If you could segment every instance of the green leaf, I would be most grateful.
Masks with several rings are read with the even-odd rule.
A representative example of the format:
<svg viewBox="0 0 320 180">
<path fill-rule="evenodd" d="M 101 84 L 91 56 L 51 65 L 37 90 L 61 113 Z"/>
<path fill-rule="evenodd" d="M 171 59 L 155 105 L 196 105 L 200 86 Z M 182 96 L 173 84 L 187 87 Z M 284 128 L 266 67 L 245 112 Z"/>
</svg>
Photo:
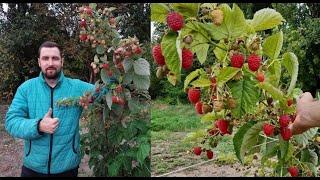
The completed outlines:
<svg viewBox="0 0 320 180">
<path fill-rule="evenodd" d="M 112 91 L 110 91 L 106 94 L 105 98 L 106 97 L 107 106 L 108 106 L 111 111 L 112 103 Z"/>
<path fill-rule="evenodd" d="M 121 167 L 121 163 L 117 161 L 113 161 L 108 167 L 108 175 L 111 176 L 117 176 L 120 168 Z"/>
<path fill-rule="evenodd" d="M 279 138 L 280 155 L 280 159 L 284 162 L 284 158 L 285 159 L 288 152 L 289 146 L 289 141 L 286 141 L 281 138 Z"/>
<path fill-rule="evenodd" d="M 313 175 L 313 176 L 317 177 L 318 175 L 318 171 L 316 166 L 312 163 L 306 162 L 302 162 L 301 164 L 305 165 L 310 169 L 308 170 L 312 170 L 311 171 Z"/>
<path fill-rule="evenodd" d="M 177 34 L 173 32 L 168 32 L 163 38 L 161 43 L 161 47 L 164 58 L 165 56 L 165 61 L 168 68 L 169 69 L 176 75 L 178 81 L 179 79 L 180 81 L 181 65 L 182 65 L 181 62 L 180 58 L 178 54 L 177 48 L 176 46 Z"/>
<path fill-rule="evenodd" d="M 123 63 L 124 69 L 126 73 L 131 69 L 133 65 L 132 60 L 128 59 L 124 59 L 126 60 L 123 60 Z"/>
<path fill-rule="evenodd" d="M 217 80 L 218 86 L 221 86 L 227 82 L 232 78 L 241 70 L 240 68 L 230 67 L 226 67 L 222 69 L 221 69 L 219 74 L 217 76 Z"/>
<path fill-rule="evenodd" d="M 256 31 L 260 31 L 264 30 L 271 29 L 279 25 L 283 21 L 285 21 L 280 13 L 273 9 L 267 8 L 265 8 L 260 10 L 255 13 L 252 21 L 251 24 L 255 30 Z"/>
<path fill-rule="evenodd" d="M 165 23 L 166 21 L 166 17 L 169 11 L 169 7 L 163 3 L 151 3 L 151 21 L 153 21 L 161 23 Z"/>
<path fill-rule="evenodd" d="M 198 58 L 200 63 L 202 64 L 206 61 L 209 47 L 209 44 L 205 43 L 201 44 L 199 44 L 195 46 L 192 47 L 193 51 L 196 52 L 197 58 Z"/>
<path fill-rule="evenodd" d="M 308 145 L 308 141 L 311 140 L 312 140 L 313 137 L 317 134 L 318 128 L 312 128 L 303 133 L 298 135 L 293 136 L 294 140 L 299 144 L 303 146 L 301 147 L 306 147 Z"/>
<path fill-rule="evenodd" d="M 134 74 L 133 77 L 133 82 L 136 88 L 138 89 L 147 90 L 150 86 L 150 80 L 149 76 L 146 76 Z"/>
<path fill-rule="evenodd" d="M 197 17 L 198 13 L 198 11 L 200 3 L 171 3 L 172 8 L 176 11 L 180 12 L 183 16 L 188 17 Z"/>
<path fill-rule="evenodd" d="M 133 62 L 133 65 L 135 73 L 139 75 L 150 76 L 150 66 L 148 62 L 149 61 L 144 60 L 146 59 L 140 58 L 139 59 Z"/>
<path fill-rule="evenodd" d="M 221 5 L 220 5 L 222 12 L 223 10 L 224 18 L 222 24 L 218 26 L 212 23 L 206 24 L 203 25 L 205 29 L 206 29 L 213 39 L 218 40 L 220 40 L 224 38 L 237 37 L 241 36 L 247 32 L 247 24 L 243 13 L 241 9 L 235 4 L 233 4 L 233 8 L 231 9 L 228 4 L 223 4 Z"/>
<path fill-rule="evenodd" d="M 277 59 L 275 60 L 274 60 L 272 65 L 270 65 L 270 68 L 269 66 L 267 73 L 266 71 L 266 76 L 268 80 L 269 83 L 276 87 L 278 86 L 280 81 L 281 75 L 281 62 Z"/>
<path fill-rule="evenodd" d="M 227 45 L 225 44 L 223 40 L 220 40 L 220 42 L 218 44 L 219 47 L 217 47 L 214 49 L 214 53 L 216 57 L 218 60 L 218 61 L 223 62 L 226 58 L 226 57 L 228 54 L 228 52 L 220 48 L 221 47 L 227 49 Z"/>
<path fill-rule="evenodd" d="M 216 113 L 212 112 L 211 112 L 209 113 L 208 113 L 202 116 L 201 118 L 201 122 L 204 123 L 211 123 L 216 119 L 217 119 Z"/>
<path fill-rule="evenodd" d="M 318 157 L 317 153 L 312 150 L 308 149 L 303 149 L 301 153 L 301 157 L 300 161 L 303 162 L 309 162 L 315 165 L 319 164 L 318 163 Z"/>
<path fill-rule="evenodd" d="M 136 113 L 140 111 L 140 108 L 138 102 L 132 99 L 130 100 L 128 100 L 128 105 L 129 109 L 132 113 Z"/>
<path fill-rule="evenodd" d="M 106 73 L 105 69 L 101 69 L 100 73 L 101 79 L 105 84 L 108 84 L 110 79 L 107 75 L 107 71 Z"/>
<path fill-rule="evenodd" d="M 295 54 L 291 52 L 287 53 L 286 52 L 283 56 L 283 64 L 286 68 L 291 76 L 290 86 L 289 87 L 287 93 L 289 96 L 292 92 L 292 91 L 295 87 L 298 75 L 298 68 L 299 64 L 297 58 Z"/>
<path fill-rule="evenodd" d="M 276 155 L 279 149 L 279 145 L 277 143 L 273 142 L 270 143 L 270 140 L 266 142 L 269 144 L 266 144 L 266 151 L 263 155 L 261 159 L 261 163 L 264 164 L 266 160 L 267 160 L 272 157 Z"/>
<path fill-rule="evenodd" d="M 89 3 L 89 7 L 91 7 L 94 11 L 96 8 L 97 4 L 95 3 Z"/>
<path fill-rule="evenodd" d="M 98 45 L 97 44 L 96 49 L 97 54 L 103 55 L 105 52 L 105 48 L 102 47 L 104 46 Z"/>
<path fill-rule="evenodd" d="M 185 77 L 184 86 L 184 91 L 185 91 L 191 81 L 199 76 L 206 73 L 205 72 L 203 69 L 196 69 L 196 70 L 188 74 L 186 78 Z"/>
<path fill-rule="evenodd" d="M 207 87 L 211 85 L 211 81 L 209 80 L 207 76 L 200 76 L 200 78 L 192 82 L 191 85 L 194 87 Z"/>
<path fill-rule="evenodd" d="M 207 131 L 204 129 L 198 129 L 200 130 L 196 130 L 195 132 L 188 133 L 184 139 L 183 138 L 183 142 L 189 142 L 200 143 L 207 134 Z"/>
<path fill-rule="evenodd" d="M 257 105 L 259 98 L 259 90 L 260 89 L 255 86 L 256 82 L 248 75 L 246 73 L 242 80 L 230 83 L 229 87 L 231 88 L 231 93 L 233 98 L 235 98 L 236 102 L 236 108 L 232 110 L 232 115 L 239 118 L 246 114 L 254 112 L 257 106 Z"/>
<path fill-rule="evenodd" d="M 123 78 L 123 83 L 126 84 L 131 84 L 131 83 L 133 79 L 134 74 L 133 69 L 129 69 L 131 70 L 128 70 L 128 72 L 126 72 Z"/>
<path fill-rule="evenodd" d="M 149 156 L 151 147 L 150 148 L 150 144 L 140 144 L 137 154 L 137 159 L 140 164 L 143 164 L 145 158 Z"/>
<path fill-rule="evenodd" d="M 268 57 L 272 59 L 276 59 L 279 55 L 282 48 L 283 42 L 283 32 L 281 31 L 277 33 L 272 35 L 272 36 L 267 37 L 264 42 L 262 46 L 263 47 L 263 51 Z"/>
<path fill-rule="evenodd" d="M 246 152 L 250 151 L 251 148 L 258 143 L 259 137 L 259 133 L 261 132 L 264 122 L 249 121 L 249 122 L 240 127 L 236 134 L 234 136 L 233 141 L 234 149 L 237 157 L 243 165 L 244 162 L 244 157 Z"/>
<path fill-rule="evenodd" d="M 282 101 L 284 100 L 284 96 L 283 94 L 280 90 L 273 86 L 269 83 L 267 82 L 263 82 L 265 83 L 260 83 L 258 84 L 260 88 L 261 88 L 268 92 L 272 97 L 272 98 L 277 100 Z"/>
</svg>

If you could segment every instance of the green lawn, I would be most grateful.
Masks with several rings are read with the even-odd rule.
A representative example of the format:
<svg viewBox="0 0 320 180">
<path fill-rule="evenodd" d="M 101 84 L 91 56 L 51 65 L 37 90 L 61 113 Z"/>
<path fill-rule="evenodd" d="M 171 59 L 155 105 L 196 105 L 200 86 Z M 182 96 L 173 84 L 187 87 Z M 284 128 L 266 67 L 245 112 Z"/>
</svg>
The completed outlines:
<svg viewBox="0 0 320 180">
<path fill-rule="evenodd" d="M 184 142 L 183 140 L 188 133 L 200 129 L 204 129 L 206 125 L 201 123 L 200 116 L 196 114 L 194 107 L 190 104 L 170 105 L 158 100 L 152 102 L 151 113 L 151 136 L 152 148 L 151 161 L 152 177 L 166 173 L 207 160 L 206 155 L 196 156 L 193 154 L 192 147 L 193 147 L 191 142 Z M 232 163 L 236 162 L 236 158 L 233 152 L 233 146 L 231 142 L 231 137 L 230 136 L 223 139 L 219 145 L 215 149 L 215 154 L 217 155 L 217 159 L 216 163 Z"/>
</svg>

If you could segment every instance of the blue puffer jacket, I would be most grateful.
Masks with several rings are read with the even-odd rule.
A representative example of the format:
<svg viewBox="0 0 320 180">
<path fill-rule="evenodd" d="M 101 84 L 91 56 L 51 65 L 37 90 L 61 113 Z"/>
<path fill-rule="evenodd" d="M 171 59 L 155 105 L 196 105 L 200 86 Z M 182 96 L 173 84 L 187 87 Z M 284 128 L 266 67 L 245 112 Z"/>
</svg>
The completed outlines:
<svg viewBox="0 0 320 180">
<path fill-rule="evenodd" d="M 39 77 L 28 80 L 21 85 L 18 89 L 6 115 L 5 127 L 9 134 L 15 137 L 24 139 L 24 158 L 23 162 L 26 167 L 40 173 L 49 174 L 57 174 L 77 167 L 80 163 L 80 144 L 79 121 L 82 112 L 82 108 L 79 106 L 57 106 L 56 102 L 62 98 L 77 97 L 82 96 L 87 91 L 91 91 L 94 89 L 94 85 L 76 79 L 66 78 L 62 71 L 55 89 L 51 88 L 46 82 L 41 72 Z M 38 121 L 43 118 L 48 111 L 51 106 L 52 108 L 52 116 L 58 118 L 59 118 L 59 125 L 54 134 L 43 133 L 39 134 L 37 127 Z"/>
</svg>

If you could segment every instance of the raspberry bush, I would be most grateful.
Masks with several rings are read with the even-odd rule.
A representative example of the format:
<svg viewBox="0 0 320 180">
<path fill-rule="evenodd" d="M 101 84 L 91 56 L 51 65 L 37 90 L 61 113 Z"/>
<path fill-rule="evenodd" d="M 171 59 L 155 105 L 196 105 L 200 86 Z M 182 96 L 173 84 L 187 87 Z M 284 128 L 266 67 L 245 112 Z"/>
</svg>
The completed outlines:
<svg viewBox="0 0 320 180">
<path fill-rule="evenodd" d="M 64 99 L 59 102 L 60 106 L 79 105 L 87 110 L 87 120 L 85 123 L 84 133 L 81 137 L 81 146 L 82 156 L 86 153 L 89 157 L 89 167 L 92 168 L 95 176 L 150 176 L 150 149 L 151 151 L 149 130 L 150 122 L 150 97 L 148 91 L 150 83 L 150 66 L 147 60 L 142 58 L 144 49 L 136 37 L 130 37 L 123 40 L 117 30 L 117 23 L 122 17 L 115 17 L 112 12 L 116 9 L 112 7 L 106 7 L 103 9 L 96 9 L 96 4 L 92 3 L 90 5 L 79 8 L 80 18 L 80 33 L 79 38 L 85 48 L 90 48 L 95 55 L 91 64 L 92 69 L 97 79 L 94 91 L 85 93 L 82 97 L 70 99 Z"/>
<path fill-rule="evenodd" d="M 253 19 L 246 19 L 241 9 L 234 3 L 231 8 L 228 4 L 206 3 L 174 3 L 168 4 L 159 3 L 151 5 L 151 21 L 167 24 L 167 28 L 159 44 L 155 45 L 156 49 L 162 49 L 152 53 L 158 66 L 157 73 L 158 78 L 166 77 L 169 82 L 174 85 L 181 82 L 181 73 L 188 73 L 184 81 L 184 90 L 188 95 L 189 101 L 195 106 L 195 110 L 201 118 L 201 122 L 207 124 L 207 128 L 189 134 L 185 139 L 194 142 L 193 152 L 198 155 L 205 151 L 209 160 L 213 156 L 215 148 L 223 136 L 232 136 L 235 154 L 240 162 L 244 164 L 244 158 L 257 152 L 261 161 L 260 175 L 285 176 L 317 176 L 319 138 L 315 138 L 317 134 L 317 128 L 312 129 L 300 135 L 293 136 L 287 126 L 295 120 L 295 104 L 294 99 L 302 93 L 301 89 L 295 88 L 299 66 L 296 55 L 292 52 L 282 52 L 283 39 L 282 24 L 285 21 L 280 13 L 270 8 L 261 9 L 254 14 Z M 202 66 L 198 69 L 192 69 L 192 61 L 198 61 Z M 265 174 L 265 167 L 273 168 L 272 174 Z M 184 57 L 188 57 L 188 68 L 184 68 Z M 273 29 L 271 35 L 264 32 L 269 29 Z M 189 53 L 185 56 L 186 51 L 191 52 L 192 56 L 191 61 Z"/>
</svg>

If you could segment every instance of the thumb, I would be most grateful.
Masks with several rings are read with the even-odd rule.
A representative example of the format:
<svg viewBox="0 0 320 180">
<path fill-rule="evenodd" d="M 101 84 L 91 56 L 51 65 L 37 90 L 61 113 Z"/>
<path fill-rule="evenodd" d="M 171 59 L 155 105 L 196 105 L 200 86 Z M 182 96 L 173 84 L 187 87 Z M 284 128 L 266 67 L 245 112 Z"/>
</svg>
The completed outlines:
<svg viewBox="0 0 320 180">
<path fill-rule="evenodd" d="M 52 113 L 52 108 L 49 108 L 48 112 L 45 114 L 45 117 L 51 117 Z"/>
</svg>

